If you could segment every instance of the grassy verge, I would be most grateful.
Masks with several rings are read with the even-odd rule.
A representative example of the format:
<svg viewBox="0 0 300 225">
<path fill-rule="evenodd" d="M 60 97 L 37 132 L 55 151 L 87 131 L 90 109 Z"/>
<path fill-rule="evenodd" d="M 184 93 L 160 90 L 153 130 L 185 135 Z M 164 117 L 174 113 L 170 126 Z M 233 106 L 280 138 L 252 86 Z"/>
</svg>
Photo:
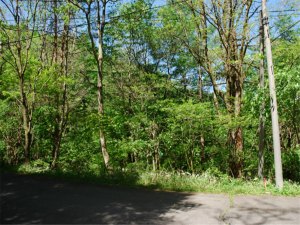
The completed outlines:
<svg viewBox="0 0 300 225">
<path fill-rule="evenodd" d="M 0 166 L 2 172 L 12 172 L 26 174 L 43 176 L 78 181 L 124 186 L 173 191 L 207 193 L 237 195 L 264 195 L 266 192 L 263 182 L 256 178 L 251 180 L 235 179 L 225 175 L 212 175 L 209 171 L 199 175 L 192 175 L 188 173 L 167 172 L 165 171 L 152 172 L 131 170 L 124 171 L 120 170 L 112 170 L 108 172 L 98 173 L 94 172 L 90 172 L 59 170 L 51 170 L 34 166 L 27 166 L 23 165 L 17 166 L 2 165 Z M 284 187 L 281 191 L 277 189 L 274 183 L 269 180 L 267 180 L 268 195 L 295 196 L 300 196 L 300 184 L 296 182 L 284 181 Z"/>
</svg>

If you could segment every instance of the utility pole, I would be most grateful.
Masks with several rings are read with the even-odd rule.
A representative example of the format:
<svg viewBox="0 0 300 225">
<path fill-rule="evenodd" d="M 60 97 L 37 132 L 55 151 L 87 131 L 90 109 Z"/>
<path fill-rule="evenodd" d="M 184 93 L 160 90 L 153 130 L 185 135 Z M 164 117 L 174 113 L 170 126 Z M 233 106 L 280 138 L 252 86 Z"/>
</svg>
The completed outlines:
<svg viewBox="0 0 300 225">
<path fill-rule="evenodd" d="M 266 4 L 266 0 L 262 0 L 262 3 L 263 17 L 262 21 L 264 28 L 266 46 L 267 60 L 268 68 L 269 82 L 271 105 L 272 126 L 273 136 L 274 156 L 275 170 L 276 186 L 281 190 L 283 187 L 283 181 L 282 168 L 281 155 L 280 142 L 279 129 L 278 118 L 277 103 L 275 85 L 274 71 L 272 57 L 271 45 L 269 33 L 269 29 L 267 13 Z"/>
<path fill-rule="evenodd" d="M 259 127 L 260 131 L 259 138 L 259 149 L 258 176 L 261 180 L 263 180 L 264 162 L 264 142 L 265 130 L 265 126 L 262 114 L 262 112 L 264 108 L 264 103 L 263 101 L 260 107 L 260 114 Z M 260 88 L 264 88 L 264 57 L 263 59 L 264 53 L 264 32 L 262 20 L 262 10 L 260 10 L 259 15 L 259 21 L 260 29 L 259 27 L 260 37 L 260 57 L 261 55 L 260 62 Z"/>
</svg>

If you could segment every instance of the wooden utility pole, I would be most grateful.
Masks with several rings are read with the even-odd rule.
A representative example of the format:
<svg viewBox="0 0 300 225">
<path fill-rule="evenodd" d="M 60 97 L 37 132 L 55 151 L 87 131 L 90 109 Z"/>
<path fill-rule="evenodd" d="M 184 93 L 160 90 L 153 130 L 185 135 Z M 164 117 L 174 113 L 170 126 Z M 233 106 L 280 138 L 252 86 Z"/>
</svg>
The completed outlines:
<svg viewBox="0 0 300 225">
<path fill-rule="evenodd" d="M 274 156 L 275 170 L 276 186 L 281 190 L 283 187 L 283 181 L 282 168 L 281 155 L 280 142 L 279 129 L 278 118 L 277 103 L 275 86 L 274 71 L 272 59 L 271 43 L 270 40 L 268 20 L 267 13 L 266 4 L 266 0 L 262 0 L 262 3 L 263 17 L 262 21 L 264 28 L 266 46 L 267 60 L 268 68 L 269 82 L 271 105 L 272 126 L 273 136 Z"/>
<path fill-rule="evenodd" d="M 262 114 L 262 112 L 264 108 L 264 103 L 263 101 L 260 107 L 260 116 L 259 127 L 260 131 L 259 138 L 259 154 L 258 173 L 258 177 L 262 180 L 263 180 L 264 162 L 264 142 L 265 130 L 265 126 Z M 262 20 L 262 9 L 259 13 L 259 20 L 260 30 L 259 28 L 260 36 L 260 54 L 261 58 L 260 59 L 260 88 L 264 88 L 264 57 L 263 59 L 264 53 L 264 32 Z"/>
</svg>

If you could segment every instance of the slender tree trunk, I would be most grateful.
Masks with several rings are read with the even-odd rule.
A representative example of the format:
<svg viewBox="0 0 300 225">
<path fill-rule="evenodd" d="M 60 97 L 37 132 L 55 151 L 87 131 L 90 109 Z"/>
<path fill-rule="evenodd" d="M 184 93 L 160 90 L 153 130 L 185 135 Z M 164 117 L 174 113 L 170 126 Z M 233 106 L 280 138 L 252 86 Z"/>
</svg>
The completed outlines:
<svg viewBox="0 0 300 225">
<path fill-rule="evenodd" d="M 191 147 L 189 147 L 190 157 L 190 164 L 192 173 L 194 174 L 194 165 L 193 160 L 194 156 L 193 158 L 194 155 L 192 149 L 191 151 Z"/>
<path fill-rule="evenodd" d="M 136 152 L 134 150 L 133 153 L 133 157 L 135 162 L 138 162 L 138 156 Z"/>
<path fill-rule="evenodd" d="M 25 139 L 24 153 L 25 157 L 25 164 L 29 164 L 30 163 L 30 159 L 31 129 L 31 125 L 30 121 L 29 116 L 28 104 L 25 90 L 24 89 L 25 83 L 24 78 L 25 74 L 25 68 L 23 68 L 22 57 L 22 48 L 21 43 L 20 41 L 16 43 L 17 53 L 17 58 L 18 62 L 17 63 L 18 67 L 19 83 L 19 89 L 21 98 L 22 108 L 23 120 L 23 124 Z M 21 40 L 20 27 L 19 22 L 20 24 L 19 7 L 19 0 L 17 0 L 16 3 L 16 11 L 15 18 L 17 30 L 17 40 Z"/>
<path fill-rule="evenodd" d="M 220 115 L 219 109 L 219 105 L 216 93 L 214 92 L 213 94 L 214 98 L 214 102 L 216 110 L 217 110 L 217 114 Z"/>
<path fill-rule="evenodd" d="M 30 162 L 30 152 L 31 144 L 30 146 L 31 142 L 31 136 L 30 127 L 25 125 L 25 124 L 24 122 L 25 127 L 24 125 L 25 133 L 25 144 L 24 148 L 25 158 L 25 164 L 29 164 Z"/>
<path fill-rule="evenodd" d="M 32 144 L 32 121 L 34 109 L 36 93 L 36 89 L 39 73 L 41 68 L 38 69 L 38 72 L 35 78 L 34 88 L 31 90 L 31 82 L 28 89 L 29 91 L 25 90 L 25 72 L 27 68 L 30 48 L 32 43 L 33 35 L 35 30 L 36 14 L 38 2 L 31 4 L 28 8 L 23 11 L 21 9 L 19 0 L 15 0 L 8 4 L 4 4 L 10 14 L 10 19 L 14 19 L 15 25 L 13 31 L 9 29 L 11 35 L 8 35 L 8 32 L 5 31 L 1 33 L 11 40 L 7 44 L 9 51 L 6 51 L 5 55 L 2 54 L 2 45 L 0 48 L 0 55 L 2 59 L 12 65 L 16 72 L 18 76 L 19 82 L 19 91 L 21 99 L 22 100 L 18 100 L 21 106 L 22 110 L 23 124 L 25 143 L 24 148 L 25 164 L 30 164 L 30 152 Z M 5 15 L 1 10 L 2 18 L 7 22 Z M 11 59 L 10 62 L 6 56 L 7 52 L 9 54 Z M 30 31 L 28 24 L 30 20 L 32 27 Z M 32 102 L 28 101 L 28 96 L 32 96 Z"/>
<path fill-rule="evenodd" d="M 203 87 L 202 82 L 202 76 L 200 63 L 199 62 L 198 69 L 198 73 L 199 77 L 198 75 L 199 83 L 199 96 L 200 102 L 203 102 L 203 96 L 202 85 Z"/>
<path fill-rule="evenodd" d="M 123 75 L 121 72 L 121 88 L 120 86 L 121 89 L 122 103 L 124 114 L 126 113 L 125 105 L 125 101 L 124 86 L 124 82 Z"/>
<path fill-rule="evenodd" d="M 291 147 L 292 137 L 292 133 L 290 129 L 291 128 L 287 128 L 287 144 L 286 145 L 288 146 L 286 147 L 290 149 Z"/>
<path fill-rule="evenodd" d="M 25 140 L 24 150 L 25 160 L 25 164 L 29 164 L 30 162 L 30 157 L 31 139 L 32 135 L 31 134 L 31 122 L 29 118 L 28 105 L 26 95 L 24 88 L 24 74 L 20 74 L 20 83 L 19 85 L 20 89 L 21 101 L 22 105 L 23 123 L 24 132 Z"/>
<path fill-rule="evenodd" d="M 156 155 L 152 155 L 152 159 L 153 169 L 154 172 L 156 169 L 155 156 Z M 155 154 L 155 153 L 154 152 L 154 154 Z"/>
<path fill-rule="evenodd" d="M 148 159 L 149 155 L 149 150 L 147 148 L 146 156 L 147 166 L 147 170 L 149 167 L 149 157 Z"/>
<path fill-rule="evenodd" d="M 200 152 L 201 163 L 203 166 L 204 160 L 205 162 L 204 155 L 205 142 L 203 132 L 202 130 L 200 133 L 201 141 L 200 139 L 201 145 L 201 154 Z"/>
<path fill-rule="evenodd" d="M 97 85 L 96 83 L 97 91 L 98 110 L 99 118 L 99 136 L 103 158 L 107 168 L 109 165 L 109 155 L 107 150 L 105 134 L 102 119 L 104 116 L 103 92 L 103 50 L 103 42 L 104 30 L 107 23 L 105 20 L 106 18 L 106 6 L 108 2 L 107 0 L 101 0 L 82 2 L 86 4 L 86 9 L 76 2 L 70 0 L 71 3 L 82 10 L 84 13 L 86 18 L 88 31 L 88 35 L 89 35 L 92 47 L 92 51 L 95 59 L 97 63 Z M 96 10 L 95 21 L 96 21 L 98 36 L 96 40 L 92 32 L 92 25 L 91 18 L 92 10 Z M 98 47 L 95 42 L 98 39 Z M 92 6 L 94 3 L 96 7 Z M 99 5 L 101 1 L 102 5 Z M 96 52 L 98 48 L 98 53 Z"/>
<path fill-rule="evenodd" d="M 57 45 L 58 33 L 57 29 L 58 31 L 58 18 L 56 10 L 57 10 L 57 0 L 54 0 L 54 11 L 55 9 L 54 14 L 54 38 L 53 49 L 53 53 L 52 62 L 57 63 Z"/>
<path fill-rule="evenodd" d="M 202 128 L 203 127 L 202 124 L 202 118 L 201 120 L 201 124 L 200 139 L 201 147 L 200 158 L 202 165 L 204 162 L 204 151 L 205 143 L 204 136 Z M 199 72 L 198 70 L 199 76 L 199 98 L 200 102 L 203 102 L 203 98 L 202 83 L 202 76 L 200 63 L 199 62 L 198 68 Z M 199 52 L 200 50 L 200 44 L 199 46 Z"/>
<path fill-rule="evenodd" d="M 98 105 L 98 112 L 100 116 L 100 118 L 104 116 L 103 92 L 103 38 L 105 25 L 106 5 L 107 4 L 106 0 L 102 0 L 102 14 L 100 17 L 100 1 L 98 0 L 97 3 L 97 12 L 98 24 L 97 22 L 98 30 L 98 37 L 99 35 L 98 44 L 98 64 L 97 83 Z M 99 134 L 103 158 L 106 166 L 107 168 L 109 165 L 109 156 L 106 144 L 106 139 L 104 129 L 101 119 L 99 121 L 100 130 Z"/>
<path fill-rule="evenodd" d="M 100 118 L 104 116 L 103 91 L 102 74 L 103 55 L 102 48 L 102 47 L 103 46 L 99 46 L 99 55 L 101 55 L 101 59 L 98 66 L 98 80 L 97 84 L 98 102 L 98 112 L 100 116 L 99 123 L 100 130 L 99 133 L 101 146 L 103 158 L 105 163 L 106 167 L 108 167 L 109 161 L 109 155 L 107 150 L 105 134 L 103 125 L 102 124 L 102 118 Z"/>
<path fill-rule="evenodd" d="M 59 135 L 59 95 L 57 90 L 55 90 L 54 105 L 54 107 L 56 111 L 54 117 L 54 125 L 53 142 L 52 157 L 52 161 L 50 164 L 50 168 L 53 169 L 54 169 L 56 165 L 56 161 L 58 157 L 58 155 Z M 53 53 L 53 57 L 52 62 L 56 64 L 57 64 L 58 56 L 58 50 L 57 46 L 58 38 L 58 18 L 56 10 L 57 10 L 57 0 L 54 0 L 54 34 Z M 57 74 L 55 77 L 55 81 L 57 78 Z"/>
<path fill-rule="evenodd" d="M 187 152 L 186 148 L 183 141 L 184 139 L 183 127 L 181 126 L 182 137 L 181 138 L 182 140 L 181 141 L 184 151 L 185 156 L 187 163 L 189 169 L 191 169 L 190 162 Z"/>
<path fill-rule="evenodd" d="M 99 46 L 99 55 L 101 55 L 101 60 L 99 60 L 98 69 L 98 80 L 97 84 L 98 104 L 98 112 L 100 116 L 99 121 L 99 125 L 100 129 L 99 133 L 101 146 L 102 152 L 103 157 L 105 165 L 108 167 L 109 161 L 109 155 L 107 150 L 105 134 L 103 125 L 102 124 L 102 118 L 100 118 L 104 116 L 103 91 L 102 74 L 103 59 L 103 55 L 102 46 Z"/>
<path fill-rule="evenodd" d="M 66 107 L 67 101 L 66 103 L 67 86 L 65 82 L 65 80 L 62 85 L 63 91 L 61 110 L 61 115 L 59 115 L 59 107 L 60 102 L 59 101 L 60 97 L 57 91 L 56 95 L 57 113 L 55 117 L 55 126 L 54 139 L 53 152 L 52 154 L 53 158 L 51 163 L 50 168 L 53 169 L 56 167 L 59 157 L 60 146 L 61 144 L 62 135 L 64 131 L 66 120 L 67 120 L 66 116 Z M 65 23 L 61 46 L 60 67 L 60 73 L 66 78 L 67 78 L 68 68 L 68 30 L 69 28 Z M 69 18 L 70 20 L 70 15 Z"/>
<path fill-rule="evenodd" d="M 154 148 L 153 163 L 153 170 L 160 168 L 158 166 L 159 164 L 158 159 L 159 161 L 158 156 L 159 158 L 158 154 L 158 150 L 157 135 L 157 129 L 158 129 L 155 119 L 154 119 L 152 127 L 153 145 L 154 143 L 153 148 Z"/>
</svg>

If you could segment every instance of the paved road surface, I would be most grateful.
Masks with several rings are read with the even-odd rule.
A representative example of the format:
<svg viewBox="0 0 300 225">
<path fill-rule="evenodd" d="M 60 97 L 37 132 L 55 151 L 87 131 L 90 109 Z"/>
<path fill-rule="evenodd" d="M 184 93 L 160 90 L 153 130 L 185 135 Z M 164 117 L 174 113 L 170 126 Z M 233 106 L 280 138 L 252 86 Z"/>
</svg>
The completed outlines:
<svg viewBox="0 0 300 225">
<path fill-rule="evenodd" d="M 56 179 L 31 176 L 8 173 L 1 173 L 1 224 L 114 224 L 237 224 L 295 224 L 300 225 L 300 198 L 290 197 L 250 196 L 233 196 L 233 207 L 230 208 L 230 200 L 228 195 L 195 194 L 155 191 L 95 184 L 90 184 L 79 182 L 74 182 Z"/>
</svg>

